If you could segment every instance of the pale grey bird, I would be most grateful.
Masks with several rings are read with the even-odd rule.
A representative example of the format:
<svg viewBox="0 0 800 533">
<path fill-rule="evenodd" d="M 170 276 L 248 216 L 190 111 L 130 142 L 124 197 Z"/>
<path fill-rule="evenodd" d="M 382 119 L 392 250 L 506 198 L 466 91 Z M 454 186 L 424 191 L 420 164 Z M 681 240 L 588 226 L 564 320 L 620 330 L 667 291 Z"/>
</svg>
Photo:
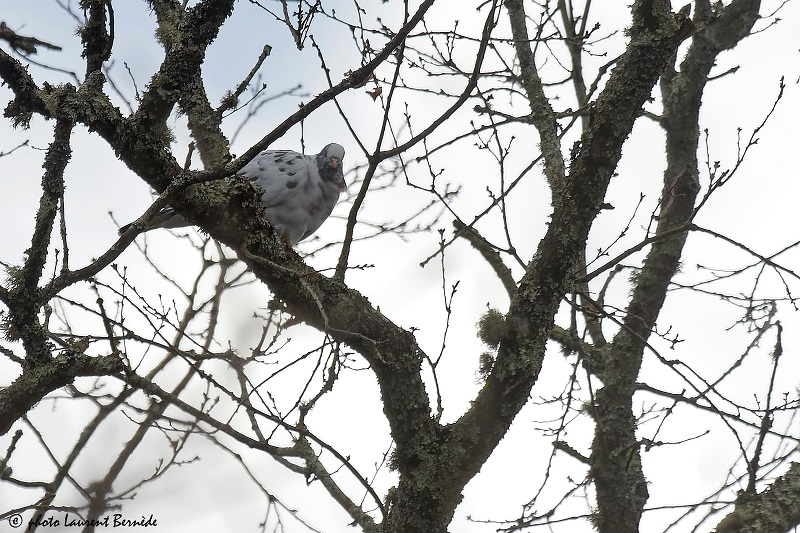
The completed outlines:
<svg viewBox="0 0 800 533">
<path fill-rule="evenodd" d="M 345 151 L 341 145 L 331 142 L 316 156 L 305 155 L 289 150 L 269 150 L 260 153 L 240 171 L 239 175 L 247 177 L 264 191 L 261 200 L 270 223 L 287 244 L 291 246 L 313 234 L 329 216 L 338 200 L 340 193 L 346 189 L 342 167 Z M 163 209 L 144 230 L 182 227 L 191 225 L 169 206 Z M 119 229 L 120 234 L 130 228 L 129 224 Z"/>
</svg>

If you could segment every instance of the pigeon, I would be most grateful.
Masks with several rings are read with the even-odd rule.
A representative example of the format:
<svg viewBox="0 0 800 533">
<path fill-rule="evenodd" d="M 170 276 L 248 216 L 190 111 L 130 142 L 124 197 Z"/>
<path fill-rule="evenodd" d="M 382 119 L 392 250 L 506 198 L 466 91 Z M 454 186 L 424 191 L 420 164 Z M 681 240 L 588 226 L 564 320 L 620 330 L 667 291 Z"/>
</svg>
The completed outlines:
<svg viewBox="0 0 800 533">
<path fill-rule="evenodd" d="M 346 189 L 342 167 L 345 151 L 341 145 L 333 143 L 326 145 L 317 156 L 309 156 L 289 150 L 268 150 L 260 153 L 239 172 L 240 176 L 247 177 L 264 191 L 261 200 L 268 220 L 275 230 L 290 247 L 314 233 L 330 215 L 339 198 L 340 193 Z M 177 228 L 191 225 L 167 205 L 143 231 L 159 228 Z M 121 227 L 118 233 L 123 234 L 132 224 Z"/>
</svg>

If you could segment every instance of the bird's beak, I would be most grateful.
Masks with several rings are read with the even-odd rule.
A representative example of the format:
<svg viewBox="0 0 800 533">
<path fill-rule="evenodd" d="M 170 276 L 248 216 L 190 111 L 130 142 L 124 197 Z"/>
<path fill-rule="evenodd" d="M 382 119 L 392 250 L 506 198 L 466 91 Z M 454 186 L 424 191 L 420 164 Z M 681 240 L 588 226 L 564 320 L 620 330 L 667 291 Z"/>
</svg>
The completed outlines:
<svg viewBox="0 0 800 533">
<path fill-rule="evenodd" d="M 333 157 L 329 159 L 331 167 L 335 169 L 338 167 L 339 163 L 339 159 L 334 157 Z"/>
</svg>

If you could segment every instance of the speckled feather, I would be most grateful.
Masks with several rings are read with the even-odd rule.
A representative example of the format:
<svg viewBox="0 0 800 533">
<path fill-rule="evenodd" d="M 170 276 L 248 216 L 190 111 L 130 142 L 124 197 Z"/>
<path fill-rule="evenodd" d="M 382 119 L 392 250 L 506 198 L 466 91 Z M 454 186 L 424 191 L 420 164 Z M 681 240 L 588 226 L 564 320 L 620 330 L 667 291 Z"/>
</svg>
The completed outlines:
<svg viewBox="0 0 800 533">
<path fill-rule="evenodd" d="M 342 146 L 334 143 L 326 145 L 317 156 L 304 155 L 290 150 L 272 150 L 261 152 L 238 173 L 250 179 L 263 190 L 262 201 L 268 220 L 285 241 L 291 246 L 313 234 L 330 215 L 342 191 L 346 189 L 342 167 L 345 152 Z M 190 225 L 168 206 L 152 220 L 146 230 L 158 228 L 174 228 Z M 121 234 L 128 226 L 119 229 Z"/>
</svg>

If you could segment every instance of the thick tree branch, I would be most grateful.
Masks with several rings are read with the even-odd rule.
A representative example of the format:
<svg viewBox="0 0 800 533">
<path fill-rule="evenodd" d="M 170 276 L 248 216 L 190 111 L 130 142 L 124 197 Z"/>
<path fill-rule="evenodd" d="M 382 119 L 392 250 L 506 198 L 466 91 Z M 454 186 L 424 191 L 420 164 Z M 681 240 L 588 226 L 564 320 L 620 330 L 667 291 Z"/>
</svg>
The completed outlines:
<svg viewBox="0 0 800 533">
<path fill-rule="evenodd" d="M 45 117 L 50 117 L 50 113 L 41 97 L 39 88 L 24 66 L 16 59 L 0 48 L 0 77 L 3 81 L 13 92 L 15 98 L 4 108 L 4 117 L 12 119 L 12 123 L 16 126 L 27 126 L 34 111 Z"/>
<path fill-rule="evenodd" d="M 37 403 L 48 394 L 62 387 L 72 383 L 76 377 L 85 376 L 106 376 L 122 371 L 122 363 L 117 354 L 99 357 L 91 357 L 81 353 L 67 352 L 26 371 L 6 388 L 0 391 L 0 435 L 5 434 L 11 427 L 14 422 L 24 415 Z"/>
<path fill-rule="evenodd" d="M 185 89 L 195 81 L 205 58 L 206 49 L 216 38 L 222 24 L 232 13 L 234 0 L 204 0 L 183 11 L 177 3 L 157 1 L 150 2 L 158 18 L 157 35 L 166 51 L 164 59 L 158 71 L 152 77 L 147 89 L 142 95 L 140 106 L 132 118 L 135 123 L 159 128 L 159 131 L 166 128 L 165 122 L 177 102 L 185 93 Z"/>
<path fill-rule="evenodd" d="M 759 1 L 737 0 L 725 10 L 738 14 L 734 17 L 722 17 L 695 34 L 690 47 L 678 73 L 668 67 L 661 81 L 664 110 L 660 123 L 666 131 L 667 161 L 656 238 L 636 279 L 636 284 L 621 328 L 608 348 L 599 376 L 605 385 L 596 392 L 594 416 L 596 421 L 595 437 L 592 448 L 592 472 L 597 490 L 598 516 L 596 521 L 599 532 L 618 533 L 638 531 L 638 526 L 648 493 L 640 458 L 632 400 L 647 340 L 663 305 L 671 279 L 678 270 L 687 232 L 672 233 L 691 222 L 696 197 L 699 191 L 697 152 L 699 136 L 699 113 L 702 93 L 715 59 L 721 50 L 734 45 L 748 34 L 758 15 Z M 715 38 L 709 38 L 709 33 L 719 32 L 716 23 L 737 20 L 722 31 L 731 39 L 725 40 L 723 48 Z"/>
<path fill-rule="evenodd" d="M 113 8 L 110 0 L 89 0 L 84 2 L 84 8 L 88 14 L 86 22 L 80 30 L 80 34 L 84 45 L 83 55 L 86 59 L 86 76 L 102 69 L 103 63 L 109 59 L 113 44 Z"/>
<path fill-rule="evenodd" d="M 716 533 L 783 533 L 800 525 L 800 508 L 797 504 L 797 499 L 800 492 L 800 463 L 792 463 L 787 473 L 774 481 L 769 488 L 759 494 L 744 496 L 736 501 L 735 510 L 724 518 L 715 529 Z"/>
<path fill-rule="evenodd" d="M 64 172 L 71 155 L 70 138 L 74 123 L 68 119 L 61 119 L 56 122 L 54 137 L 45 156 L 41 195 L 31 242 L 23 267 L 11 273 L 11 289 L 8 294 L 8 325 L 7 335 L 12 340 L 21 340 L 26 352 L 26 369 L 46 362 L 51 358 L 52 353 L 45 329 L 38 318 L 39 311 L 44 302 L 40 300 L 38 287 L 49 251 L 50 240 L 59 206 L 64 193 Z M 68 93 L 71 87 L 67 86 L 64 90 Z"/>
<path fill-rule="evenodd" d="M 560 137 L 558 133 L 558 125 L 555 114 L 543 89 L 542 81 L 539 75 L 527 28 L 527 18 L 522 0 L 506 0 L 504 4 L 508 12 L 515 48 L 521 71 L 521 82 L 525 90 L 531 111 L 531 118 L 540 135 L 540 145 L 544 161 L 544 169 L 553 197 L 558 196 L 564 183 L 566 169 L 561 149 Z"/>
</svg>

